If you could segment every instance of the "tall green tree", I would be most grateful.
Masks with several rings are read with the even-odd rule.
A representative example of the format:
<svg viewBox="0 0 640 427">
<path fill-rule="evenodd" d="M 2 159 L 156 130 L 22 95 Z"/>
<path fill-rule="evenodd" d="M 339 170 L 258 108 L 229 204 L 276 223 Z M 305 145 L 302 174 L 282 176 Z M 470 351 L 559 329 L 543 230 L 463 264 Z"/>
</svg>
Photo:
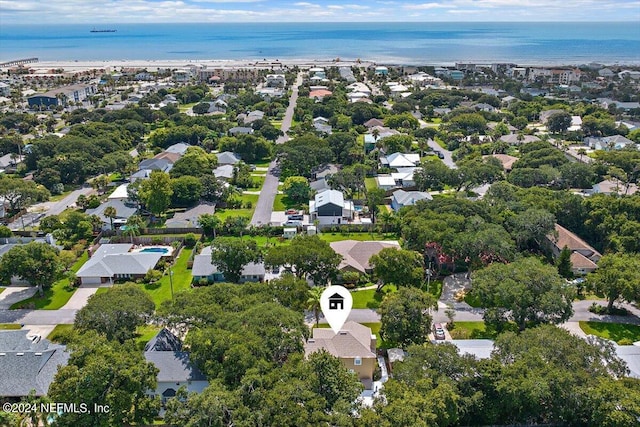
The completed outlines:
<svg viewBox="0 0 640 427">
<path fill-rule="evenodd" d="M 395 346 L 405 347 L 411 344 L 421 344 L 427 341 L 431 327 L 432 317 L 430 313 L 432 309 L 437 310 L 437 302 L 432 295 L 416 288 L 408 288 L 404 287 L 393 293 L 387 295 L 380 306 L 381 326 L 380 332 L 385 341 Z"/>
<path fill-rule="evenodd" d="M 630 302 L 635 301 L 640 301 L 640 256 L 637 254 L 612 253 L 603 256 L 598 263 L 598 269 L 587 276 L 587 286 L 596 292 L 605 295 L 608 303 L 607 308 L 610 311 L 613 307 L 615 302 L 620 298 Z"/>
<path fill-rule="evenodd" d="M 268 251 L 265 257 L 265 264 L 272 266 L 284 266 L 290 268 L 298 278 L 310 277 L 317 286 L 325 286 L 337 273 L 337 268 L 341 260 L 341 256 L 334 251 L 327 242 L 323 241 L 316 235 L 299 235 L 292 239 L 290 246 L 275 246 Z"/>
<path fill-rule="evenodd" d="M 571 250 L 565 246 L 561 251 L 556 261 L 556 265 L 559 275 L 564 278 L 569 279 L 573 277 L 573 273 L 572 270 L 573 266 L 571 260 Z"/>
<path fill-rule="evenodd" d="M 311 188 L 309 184 L 307 179 L 301 176 L 291 176 L 286 178 L 284 182 L 283 189 L 284 194 L 292 201 L 295 203 L 308 203 L 311 192 Z"/>
<path fill-rule="evenodd" d="M 95 333 L 88 333 L 72 341 L 69 347 L 72 351 L 68 365 L 59 368 L 48 394 L 54 401 L 86 406 L 91 410 L 85 413 L 79 412 L 65 412 L 56 416 L 56 424 L 64 427 L 87 426 L 106 427 L 127 424 L 145 424 L 152 423 L 160 408 L 159 398 L 150 398 L 146 392 L 155 389 L 158 370 L 151 362 L 147 362 L 132 340 L 122 344 L 107 339 Z M 100 412 L 94 411 L 94 405 L 108 406 L 109 412 Z"/>
<path fill-rule="evenodd" d="M 146 324 L 155 309 L 155 304 L 148 294 L 135 284 L 131 283 L 110 288 L 104 293 L 92 295 L 85 306 L 77 312 L 74 322 L 75 327 L 81 331 L 93 330 L 111 340 L 116 340 L 122 343 L 135 336 L 137 327 Z"/>
<path fill-rule="evenodd" d="M 379 280 L 378 290 L 379 292 L 385 284 L 394 284 L 398 286 L 420 286 L 425 276 L 424 263 L 423 257 L 418 252 L 390 247 L 382 249 L 378 254 L 371 256 L 369 262 L 373 269 L 374 274 Z"/>
<path fill-rule="evenodd" d="M 33 241 L 27 244 L 14 246 L 5 253 L 0 260 L 0 277 L 3 283 L 10 283 L 11 278 L 15 276 L 26 281 L 32 286 L 36 286 L 40 296 L 44 296 L 44 289 L 52 286 L 54 282 L 60 278 L 64 267 L 60 261 L 58 249 L 46 243 L 38 242 Z"/>
<path fill-rule="evenodd" d="M 113 223 L 113 219 L 117 216 L 117 212 L 115 207 L 111 206 L 109 206 L 105 209 L 104 214 L 104 216 L 110 219 L 110 230 L 114 230 Z"/>
<path fill-rule="evenodd" d="M 224 275 L 226 280 L 235 283 L 239 283 L 242 273 L 243 268 L 248 264 L 252 262 L 258 262 L 261 257 L 261 253 L 254 239 L 246 240 L 241 238 L 231 237 L 217 237 L 212 243 L 212 262 Z"/>
<path fill-rule="evenodd" d="M 151 171 L 151 173 L 149 178 L 143 181 L 139 189 L 139 195 L 140 199 L 151 213 L 156 216 L 162 215 L 170 205 L 173 191 L 169 174 L 158 170 Z"/>
<path fill-rule="evenodd" d="M 486 323 L 494 325 L 497 330 L 501 330 L 506 322 L 513 321 L 521 331 L 530 326 L 546 323 L 558 324 L 568 320 L 573 313 L 572 302 L 574 295 L 574 291 L 564 285 L 564 281 L 553 266 L 545 265 L 535 258 L 523 258 L 508 264 L 496 263 L 474 273 L 472 277 L 472 294 L 478 297 L 481 304 L 485 309 L 484 318 Z"/>
</svg>

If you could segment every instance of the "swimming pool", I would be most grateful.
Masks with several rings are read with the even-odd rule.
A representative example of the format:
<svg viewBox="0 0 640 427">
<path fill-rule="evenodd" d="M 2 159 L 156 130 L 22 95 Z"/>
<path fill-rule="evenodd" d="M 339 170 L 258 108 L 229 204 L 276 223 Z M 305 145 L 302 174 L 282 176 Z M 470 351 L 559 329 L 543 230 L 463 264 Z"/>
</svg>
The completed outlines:
<svg viewBox="0 0 640 427">
<path fill-rule="evenodd" d="M 147 253 L 156 253 L 164 255 L 162 256 L 167 256 L 172 254 L 173 252 L 173 247 L 169 246 L 144 246 L 142 247 L 136 248 L 132 250 L 132 252 Z"/>
<path fill-rule="evenodd" d="M 170 251 L 169 250 L 168 248 L 158 247 L 148 247 L 150 248 L 145 248 L 140 250 L 139 252 L 144 253 L 159 253 L 166 254 Z"/>
</svg>

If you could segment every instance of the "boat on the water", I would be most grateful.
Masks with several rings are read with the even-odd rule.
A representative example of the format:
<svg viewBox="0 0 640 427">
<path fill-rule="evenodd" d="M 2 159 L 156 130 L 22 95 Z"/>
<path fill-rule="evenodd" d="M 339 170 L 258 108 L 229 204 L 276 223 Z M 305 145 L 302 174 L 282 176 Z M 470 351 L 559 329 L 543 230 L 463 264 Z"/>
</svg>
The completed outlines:
<svg viewBox="0 0 640 427">
<path fill-rule="evenodd" d="M 92 33 L 110 33 L 118 31 L 115 29 L 99 29 L 93 28 L 93 29 L 89 31 Z"/>
</svg>

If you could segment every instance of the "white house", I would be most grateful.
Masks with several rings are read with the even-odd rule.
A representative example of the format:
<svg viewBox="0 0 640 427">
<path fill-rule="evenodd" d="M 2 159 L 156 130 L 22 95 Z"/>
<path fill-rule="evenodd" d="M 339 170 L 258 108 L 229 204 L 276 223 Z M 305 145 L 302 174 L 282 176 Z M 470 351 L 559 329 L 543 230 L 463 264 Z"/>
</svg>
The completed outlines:
<svg viewBox="0 0 640 427">
<path fill-rule="evenodd" d="M 142 278 L 157 265 L 159 261 L 165 254 L 160 252 L 130 252 L 133 246 L 130 244 L 106 244 L 100 246 L 96 252 L 89 259 L 78 271 L 76 275 L 81 281 L 82 284 L 95 284 L 112 283 L 117 279 L 131 279 Z"/>
<path fill-rule="evenodd" d="M 433 200 L 432 196 L 427 192 L 412 191 L 408 192 L 400 189 L 393 192 L 391 206 L 395 211 L 399 211 L 402 207 L 406 206 L 410 206 L 414 205 L 417 201 L 424 200 Z"/>
<path fill-rule="evenodd" d="M 314 200 L 309 201 L 310 220 L 313 221 L 317 220 L 320 225 L 337 225 L 347 223 L 353 219 L 355 209 L 352 201 L 345 200 L 342 192 L 335 190 L 326 190 L 315 195 Z"/>
<path fill-rule="evenodd" d="M 201 393 L 209 384 L 204 375 L 190 360 L 189 353 L 183 351 L 181 340 L 164 327 L 145 345 L 144 356 L 147 361 L 153 363 L 158 370 L 156 388 L 147 392 L 151 397 L 159 396 L 163 403 L 175 396 L 180 387 L 185 387 L 187 392 Z"/>
<path fill-rule="evenodd" d="M 397 152 L 390 155 L 380 157 L 380 162 L 383 167 L 393 168 L 397 168 L 414 167 L 418 165 L 420 161 L 420 156 L 416 153 L 401 153 Z"/>
</svg>

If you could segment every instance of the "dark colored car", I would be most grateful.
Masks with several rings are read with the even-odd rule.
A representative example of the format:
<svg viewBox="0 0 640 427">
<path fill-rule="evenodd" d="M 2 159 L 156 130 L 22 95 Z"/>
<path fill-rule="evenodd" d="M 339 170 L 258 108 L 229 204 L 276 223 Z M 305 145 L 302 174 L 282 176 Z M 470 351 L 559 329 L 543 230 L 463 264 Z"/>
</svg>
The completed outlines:
<svg viewBox="0 0 640 427">
<path fill-rule="evenodd" d="M 439 159 L 444 159 L 444 154 L 440 151 L 434 151 Z"/>
</svg>

